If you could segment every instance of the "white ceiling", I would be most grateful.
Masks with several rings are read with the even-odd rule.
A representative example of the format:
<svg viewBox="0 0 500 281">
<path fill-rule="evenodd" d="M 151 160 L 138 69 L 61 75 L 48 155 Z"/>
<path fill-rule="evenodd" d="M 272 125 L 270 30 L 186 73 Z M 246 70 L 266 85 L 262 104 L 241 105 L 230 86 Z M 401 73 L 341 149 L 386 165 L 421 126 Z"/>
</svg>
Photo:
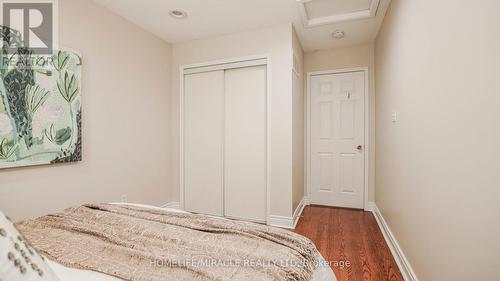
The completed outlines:
<svg viewBox="0 0 500 281">
<path fill-rule="evenodd" d="M 297 0 L 140 0 L 93 0 L 105 7 L 169 42 L 175 43 L 239 32 L 290 22 L 294 25 L 305 51 L 350 46 L 370 42 L 374 40 L 378 32 L 390 0 L 381 0 L 375 17 L 361 20 L 354 20 L 311 27 L 306 27 L 307 18 L 315 20 L 315 18 L 326 19 L 330 16 L 337 16 L 365 10 L 370 7 L 373 0 L 301 0 L 304 2 L 305 18 L 301 14 Z M 185 10 L 189 14 L 186 19 L 174 19 L 167 13 L 174 9 Z M 335 40 L 331 37 L 331 33 L 336 30 L 343 30 L 346 34 L 345 39 Z"/>
</svg>

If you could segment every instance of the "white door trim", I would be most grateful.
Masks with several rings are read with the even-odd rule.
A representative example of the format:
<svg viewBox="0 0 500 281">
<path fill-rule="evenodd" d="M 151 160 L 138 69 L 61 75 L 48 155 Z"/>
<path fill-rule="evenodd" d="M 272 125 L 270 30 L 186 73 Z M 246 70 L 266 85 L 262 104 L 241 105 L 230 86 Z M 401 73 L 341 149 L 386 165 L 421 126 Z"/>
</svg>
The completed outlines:
<svg viewBox="0 0 500 281">
<path fill-rule="evenodd" d="M 369 91 L 370 87 L 369 82 L 369 67 L 360 67 L 356 68 L 348 68 L 329 70 L 325 71 L 307 72 L 307 82 L 306 105 L 306 127 L 307 125 L 306 134 L 306 174 L 307 178 L 306 185 L 306 194 L 310 199 L 311 185 L 311 148 L 310 144 L 311 130 L 311 82 L 311 76 L 321 75 L 336 74 L 356 72 L 365 72 L 365 113 L 364 132 L 365 136 L 364 143 L 365 152 L 364 175 L 364 193 L 363 195 L 364 209 L 368 211 L 369 205 L 368 199 L 369 193 L 369 187 L 372 179 L 369 176 L 369 168 L 371 147 L 369 147 L 370 140 L 369 136 L 370 130 L 370 106 Z"/>
<path fill-rule="evenodd" d="M 271 108 L 272 86 L 271 72 L 272 68 L 271 56 L 267 54 L 260 55 L 231 58 L 193 64 L 180 65 L 179 68 L 180 75 L 179 88 L 180 123 L 179 146 L 180 153 L 179 188 L 180 194 L 179 192 L 180 209 L 185 211 L 184 192 L 184 109 L 184 76 L 192 70 L 196 68 L 207 68 L 207 71 L 211 71 L 213 66 L 216 69 L 221 69 L 221 66 L 226 65 L 228 69 L 233 68 L 239 64 L 243 66 L 252 65 L 266 65 L 267 76 L 266 121 L 266 196 L 266 220 L 268 220 L 270 213 L 271 158 Z M 222 193 L 222 202 L 224 202 L 224 193 Z"/>
</svg>

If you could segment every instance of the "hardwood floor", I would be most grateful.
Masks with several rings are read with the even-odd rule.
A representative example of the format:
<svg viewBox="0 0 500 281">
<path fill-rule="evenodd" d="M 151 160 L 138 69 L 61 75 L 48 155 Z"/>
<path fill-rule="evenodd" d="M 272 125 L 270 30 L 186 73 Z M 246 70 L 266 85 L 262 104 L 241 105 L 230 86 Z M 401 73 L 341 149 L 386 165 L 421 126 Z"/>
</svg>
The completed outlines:
<svg viewBox="0 0 500 281">
<path fill-rule="evenodd" d="M 404 281 L 372 213 L 359 210 L 314 206 L 307 206 L 304 211 L 294 232 L 305 236 L 311 239 L 334 271 L 338 281 Z"/>
</svg>

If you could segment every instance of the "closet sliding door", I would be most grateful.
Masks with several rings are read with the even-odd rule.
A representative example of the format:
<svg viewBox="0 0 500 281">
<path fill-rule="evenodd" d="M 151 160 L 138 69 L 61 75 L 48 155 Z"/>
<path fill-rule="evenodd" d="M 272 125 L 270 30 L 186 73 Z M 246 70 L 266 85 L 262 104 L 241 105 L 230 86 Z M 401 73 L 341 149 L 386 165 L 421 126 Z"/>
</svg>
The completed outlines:
<svg viewBox="0 0 500 281">
<path fill-rule="evenodd" d="M 229 69 L 225 71 L 225 109 L 224 150 L 224 215 L 230 217 L 265 222 L 266 218 L 267 191 L 266 186 L 267 162 L 266 155 L 267 111 L 266 107 L 267 99 L 267 81 L 266 66 L 257 66 Z"/>
<path fill-rule="evenodd" d="M 184 75 L 184 193 L 185 211 L 219 216 L 223 216 L 223 146 L 224 102 L 224 70 Z"/>
<path fill-rule="evenodd" d="M 192 212 L 262 222 L 266 222 L 267 190 L 267 73 L 266 61 L 259 60 L 233 63 L 226 65 L 216 65 L 185 70 L 184 78 L 183 139 L 183 178 L 184 210 Z"/>
</svg>

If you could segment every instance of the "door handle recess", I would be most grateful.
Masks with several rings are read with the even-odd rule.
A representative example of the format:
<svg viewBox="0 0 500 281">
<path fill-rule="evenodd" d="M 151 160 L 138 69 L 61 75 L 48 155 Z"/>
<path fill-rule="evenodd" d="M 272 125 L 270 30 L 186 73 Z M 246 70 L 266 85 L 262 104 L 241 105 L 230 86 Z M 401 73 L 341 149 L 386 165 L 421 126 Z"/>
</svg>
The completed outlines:
<svg viewBox="0 0 500 281">
<path fill-rule="evenodd" d="M 357 148 L 358 151 L 362 151 L 363 147 L 362 145 L 358 145 Z"/>
</svg>

